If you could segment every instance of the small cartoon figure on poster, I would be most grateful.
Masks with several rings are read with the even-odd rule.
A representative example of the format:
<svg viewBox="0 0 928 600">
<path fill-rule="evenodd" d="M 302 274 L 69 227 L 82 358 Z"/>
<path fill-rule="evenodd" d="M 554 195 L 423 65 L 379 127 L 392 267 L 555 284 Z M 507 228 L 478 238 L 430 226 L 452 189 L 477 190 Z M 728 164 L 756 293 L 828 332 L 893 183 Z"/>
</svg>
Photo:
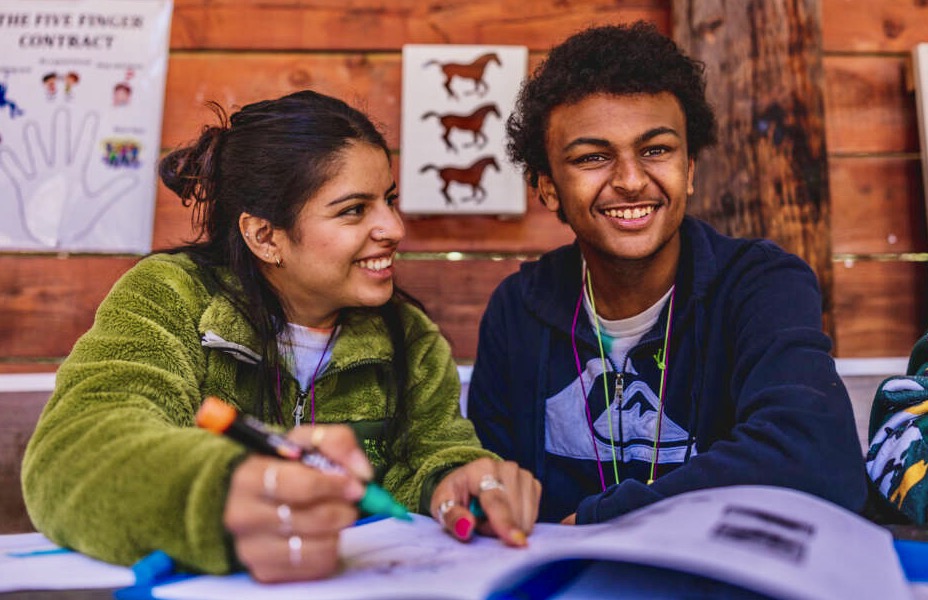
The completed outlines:
<svg viewBox="0 0 928 600">
<path fill-rule="evenodd" d="M 129 167 L 137 169 L 140 165 L 139 157 L 140 151 L 140 143 L 136 140 L 131 139 L 129 140 L 104 140 L 105 151 L 104 162 L 108 167 L 117 168 Z"/>
<path fill-rule="evenodd" d="M 66 98 L 70 100 L 72 96 L 73 89 L 80 81 L 80 77 L 78 73 L 74 71 L 69 71 L 64 77 L 64 89 Z"/>
<path fill-rule="evenodd" d="M 0 82 L 0 113 L 4 107 L 8 107 L 10 117 L 14 118 L 23 114 L 23 110 L 11 99 L 7 96 L 8 88 L 7 84 L 4 82 Z"/>
<path fill-rule="evenodd" d="M 53 100 L 57 94 L 57 88 L 58 74 L 55 72 L 47 72 L 42 78 L 42 82 L 46 92 L 46 96 L 49 100 Z"/>
<path fill-rule="evenodd" d="M 119 82 L 114 86 L 113 95 L 113 106 L 124 106 L 129 104 L 131 98 L 132 90 L 128 83 L 124 82 Z"/>
<path fill-rule="evenodd" d="M 130 81 L 134 78 L 135 72 L 133 68 L 130 68 L 126 71 L 124 79 L 115 85 L 113 91 L 113 106 L 125 106 L 130 103 L 132 92 Z"/>
</svg>

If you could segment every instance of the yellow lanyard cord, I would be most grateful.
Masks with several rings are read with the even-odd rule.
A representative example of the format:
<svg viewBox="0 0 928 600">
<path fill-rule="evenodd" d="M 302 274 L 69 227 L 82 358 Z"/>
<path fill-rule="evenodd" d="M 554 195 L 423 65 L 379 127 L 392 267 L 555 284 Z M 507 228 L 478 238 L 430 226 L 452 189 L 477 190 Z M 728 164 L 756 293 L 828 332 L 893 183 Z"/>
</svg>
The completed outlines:
<svg viewBox="0 0 928 600">
<path fill-rule="evenodd" d="M 652 457 L 649 474 L 648 485 L 652 484 L 655 478 L 659 452 L 660 431 L 662 423 L 667 367 L 669 363 L 669 341 L 674 304 L 675 288 L 670 294 L 663 346 L 655 357 L 658 367 L 661 372 L 658 397 L 657 417 L 652 448 Z M 611 451 L 615 482 L 619 484 L 619 479 L 615 447 L 612 417 L 609 405 L 609 392 L 606 376 L 607 368 L 598 314 L 596 308 L 590 273 L 587 268 L 586 275 L 586 293 L 591 308 L 603 371 L 603 381 L 605 405 L 608 420 Z M 616 377 L 621 376 L 617 365 Z M 622 407 L 618 406 L 620 413 Z"/>
<path fill-rule="evenodd" d="M 657 361 L 658 367 L 661 372 L 658 409 L 658 416 L 655 428 L 654 442 L 652 452 L 652 459 L 648 483 L 649 486 L 654 481 L 659 450 L 660 431 L 662 424 L 663 409 L 665 390 L 667 367 L 669 363 L 669 340 L 674 307 L 675 287 L 670 296 L 664 340 L 662 351 L 659 353 L 660 357 Z"/>
<path fill-rule="evenodd" d="M 601 331 L 599 321 L 597 314 L 591 280 L 591 275 L 587 268 L 587 293 L 593 315 L 593 320 L 595 327 L 603 372 L 604 402 L 608 421 L 609 429 L 610 444 L 615 482 L 619 484 L 619 479 L 613 429 L 613 422 L 610 407 L 610 398 L 606 376 L 607 370 Z M 617 371 L 616 376 L 620 376 Z M 621 412 L 621 405 L 619 409 Z"/>
</svg>

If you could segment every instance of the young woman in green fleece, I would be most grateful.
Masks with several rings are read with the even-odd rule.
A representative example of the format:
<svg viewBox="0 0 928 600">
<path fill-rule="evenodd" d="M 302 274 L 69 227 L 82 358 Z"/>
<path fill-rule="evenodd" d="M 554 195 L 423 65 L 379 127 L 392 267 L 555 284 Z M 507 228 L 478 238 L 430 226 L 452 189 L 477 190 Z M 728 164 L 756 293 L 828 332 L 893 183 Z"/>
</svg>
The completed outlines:
<svg viewBox="0 0 928 600">
<path fill-rule="evenodd" d="M 29 443 L 23 465 L 23 492 L 33 524 L 55 542 L 113 563 L 130 564 L 154 550 L 163 550 L 184 568 L 215 574 L 244 568 L 265 582 L 321 578 L 336 571 L 338 533 L 357 518 L 363 480 L 375 479 L 411 510 L 433 515 L 457 539 L 468 540 L 476 527 L 512 546 L 523 546 L 537 516 L 540 485 L 528 472 L 481 449 L 471 424 L 459 413 L 459 382 L 449 345 L 418 305 L 394 286 L 393 260 L 404 233 L 386 141 L 365 115 L 336 99 L 307 90 L 249 105 L 229 117 L 215 104 L 220 125 L 207 127 L 196 141 L 165 156 L 159 168 L 163 183 L 194 209 L 201 236 L 190 245 L 144 258 L 117 282 L 98 310 L 95 321 L 58 371 L 56 388 Z M 239 444 L 195 426 L 194 417 L 207 396 L 217 396 L 244 412 L 288 431 L 289 439 L 319 450 L 346 468 L 349 475 L 326 474 L 297 463 L 250 453 Z M 488 519 L 478 522 L 466 507 L 477 496 Z"/>
</svg>

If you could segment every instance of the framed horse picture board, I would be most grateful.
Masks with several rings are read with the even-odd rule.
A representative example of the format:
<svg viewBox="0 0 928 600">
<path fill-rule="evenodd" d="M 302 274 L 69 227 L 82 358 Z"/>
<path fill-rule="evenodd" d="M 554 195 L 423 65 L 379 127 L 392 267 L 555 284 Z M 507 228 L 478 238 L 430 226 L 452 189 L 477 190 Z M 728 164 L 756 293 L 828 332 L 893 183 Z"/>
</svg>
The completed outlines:
<svg viewBox="0 0 928 600">
<path fill-rule="evenodd" d="M 475 215 L 522 215 L 526 207 L 525 184 L 520 171 L 509 163 L 506 153 L 505 123 L 513 108 L 520 85 L 527 72 L 528 48 L 520 46 L 450 45 L 405 45 L 403 49 L 402 111 L 400 188 L 400 208 L 405 214 Z"/>
</svg>

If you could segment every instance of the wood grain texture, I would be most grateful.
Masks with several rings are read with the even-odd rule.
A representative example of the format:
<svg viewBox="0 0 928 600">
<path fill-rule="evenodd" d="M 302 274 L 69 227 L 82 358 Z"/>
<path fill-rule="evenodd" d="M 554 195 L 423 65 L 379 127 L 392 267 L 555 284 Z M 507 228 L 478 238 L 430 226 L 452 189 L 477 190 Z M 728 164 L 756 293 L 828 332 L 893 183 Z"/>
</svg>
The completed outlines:
<svg viewBox="0 0 928 600">
<path fill-rule="evenodd" d="M 824 48 L 826 52 L 895 52 L 908 53 L 915 44 L 926 41 L 925 33 L 928 29 L 928 4 L 922 0 L 880 0 L 876 1 L 846 0 L 821 0 Z"/>
<path fill-rule="evenodd" d="M 33 282 L 17 297 L 8 294 L 1 299 L 4 306 L 18 307 L 14 318 L 4 320 L 2 355 L 6 361 L 0 368 L 0 372 L 47 372 L 54 369 L 49 360 L 64 358 L 77 338 L 90 325 L 95 308 L 114 280 L 132 263 L 132 259 L 114 258 L 103 261 L 94 257 L 72 257 L 66 261 L 39 257 L 30 259 L 48 275 Z M 872 262 L 859 261 L 850 266 L 836 265 L 834 285 L 836 339 L 839 357 L 897 356 L 906 355 L 926 322 L 926 265 L 922 263 Z M 398 283 L 425 303 L 431 315 L 451 341 L 458 361 L 469 362 L 475 355 L 479 320 L 491 292 L 504 277 L 517 269 L 521 261 L 511 260 L 469 260 L 450 262 L 443 260 L 414 260 L 398 262 Z M 34 297 L 43 297 L 40 317 L 26 307 Z M 7 272 L 8 257 L 0 257 L 0 273 Z M 83 273 L 83 277 L 63 277 L 67 271 Z M 62 319 L 60 315 L 72 315 L 72 320 Z"/>
<path fill-rule="evenodd" d="M 53 373 L 57 371 L 60 361 L 56 360 L 49 362 L 39 362 L 34 360 L 24 359 L 21 360 L 14 358 L 0 356 L 0 375 L 15 374 L 38 374 Z"/>
<path fill-rule="evenodd" d="M 79 336 L 90 327 L 97 307 L 118 277 L 136 263 L 135 258 L 76 256 L 63 260 L 52 257 L 20 257 L 0 256 L 0 306 L 9 317 L 0 321 L 0 355 L 10 367 L 0 372 L 18 372 L 30 362 L 36 364 L 35 372 L 47 371 L 50 363 L 64 359 Z M 453 341 L 455 357 L 465 361 L 472 360 L 475 354 L 478 323 L 490 294 L 503 277 L 517 268 L 520 259 L 451 261 L 439 260 L 400 260 L 397 265 L 398 283 L 425 304 L 433 318 Z"/>
<path fill-rule="evenodd" d="M 919 159 L 889 156 L 833 157 L 829 160 L 832 205 L 831 222 L 832 250 L 836 253 L 895 253 L 928 251 L 927 223 L 921 185 L 921 165 Z"/>
<path fill-rule="evenodd" d="M 928 263 L 859 261 L 849 264 L 837 263 L 834 270 L 834 311 L 836 327 L 835 344 L 837 357 L 867 357 L 908 356 L 915 342 L 925 329 L 928 306 L 926 292 L 928 281 Z"/>
<path fill-rule="evenodd" d="M 68 353 L 74 342 L 92 323 L 96 308 L 117 278 L 134 263 L 137 259 L 105 256 L 73 256 L 69 257 L 0 255 L 0 312 L 5 316 L 0 321 L 0 357 L 20 361 L 62 357 Z"/>
<path fill-rule="evenodd" d="M 0 410 L 4 416 L 0 421 L 0 534 L 22 533 L 35 531 L 26 512 L 22 496 L 20 480 L 22 459 L 26 445 L 34 429 L 41 411 L 49 395 L 47 392 L 18 392 L 16 393 L 0 393 Z"/>
<path fill-rule="evenodd" d="M 343 98 L 367 111 L 382 128 L 392 149 L 399 149 L 401 94 L 401 60 L 399 55 L 265 53 L 246 53 L 172 54 L 168 73 L 162 146 L 170 148 L 195 138 L 204 124 L 213 122 L 212 115 L 204 105 L 207 100 L 214 100 L 231 110 L 251 102 L 309 88 Z M 825 56 L 823 60 L 825 129 L 827 148 L 830 153 L 879 152 L 918 152 L 918 142 L 914 95 L 906 86 L 906 59 L 894 56 Z M 754 112 L 763 108 L 742 97 L 747 81 L 742 81 L 727 92 L 710 83 L 709 93 L 725 96 L 713 99 L 719 115 L 734 122 L 737 116 L 752 123 Z M 541 55 L 530 60 L 530 70 L 540 62 Z M 743 148 L 743 141 L 730 147 L 732 153 Z"/>
<path fill-rule="evenodd" d="M 827 116 L 826 141 L 829 153 L 860 153 L 919 152 L 919 145 L 914 93 L 907 90 L 905 79 L 906 62 L 903 58 L 890 56 L 826 56 L 824 60 L 825 70 L 825 112 Z"/>
<path fill-rule="evenodd" d="M 526 214 L 520 217 L 502 218 L 494 216 L 430 216 L 414 217 L 404 216 L 406 236 L 399 246 L 401 252 L 501 252 L 537 254 L 574 241 L 573 232 L 553 214 L 544 208 L 533 194 L 529 191 Z M 191 223 L 192 208 L 184 207 L 179 199 L 163 186 L 159 186 L 157 200 L 153 244 L 154 249 L 166 249 L 196 238 L 196 231 Z"/>
<path fill-rule="evenodd" d="M 230 113 L 247 104 L 260 100 L 277 97 L 306 88 L 338 97 L 368 113 L 382 128 L 391 148 L 398 148 L 401 82 L 401 56 L 395 53 L 379 55 L 356 53 L 323 54 L 273 53 L 256 51 L 245 53 L 172 54 L 169 61 L 161 145 L 166 149 L 193 140 L 198 136 L 204 124 L 215 124 L 214 116 L 205 106 L 206 101 L 215 101 Z"/>
<path fill-rule="evenodd" d="M 518 270 L 521 260 L 473 260 L 454 262 L 426 261 L 401 261 L 397 267 L 397 281 L 400 286 L 423 302 L 431 318 L 436 321 L 451 344 L 454 357 L 461 362 L 471 362 L 476 355 L 479 322 L 493 289 L 508 275 Z"/>
<path fill-rule="evenodd" d="M 525 45 L 533 49 L 546 50 L 577 30 L 588 25 L 644 19 L 654 21 L 666 29 L 668 0 L 585 0 L 581 2 L 566 2 L 558 0 L 446 0 L 440 3 L 417 0 L 357 0 L 350 2 L 338 0 L 176 0 L 171 35 L 171 48 L 178 49 L 370 50 L 398 50 L 406 43 L 489 44 Z"/>
<path fill-rule="evenodd" d="M 520 218 L 504 219 L 493 216 L 458 216 L 406 218 L 407 236 L 400 246 L 402 252 L 433 252 L 448 251 L 475 252 L 505 252 L 523 254 L 538 254 L 572 242 L 575 237 L 571 229 L 559 221 L 556 216 L 543 208 L 534 196 L 530 195 L 527 201 L 527 213 Z"/>
<path fill-rule="evenodd" d="M 690 56 L 707 64 L 707 97 L 716 110 L 719 126 L 719 145 L 700 156 L 695 179 L 696 192 L 690 202 L 689 209 L 730 235 L 769 238 L 804 259 L 815 271 L 823 292 L 826 331 L 833 333 L 831 309 L 831 252 L 828 226 L 830 212 L 823 92 L 824 79 L 821 55 L 821 26 L 817 0 L 759 0 L 748 3 L 726 3 L 674 0 L 672 10 L 674 37 Z"/>
<path fill-rule="evenodd" d="M 390 147 L 398 153 L 401 127 L 401 95 L 402 59 L 400 54 L 328 53 L 275 53 L 257 51 L 246 53 L 173 53 L 169 60 L 161 144 L 165 151 L 196 139 L 205 125 L 215 124 L 218 120 L 205 103 L 217 102 L 229 115 L 250 103 L 308 89 L 340 98 L 366 112 L 382 131 Z M 541 61 L 544 55 L 534 55 L 529 57 L 528 70 L 532 71 Z"/>
</svg>

